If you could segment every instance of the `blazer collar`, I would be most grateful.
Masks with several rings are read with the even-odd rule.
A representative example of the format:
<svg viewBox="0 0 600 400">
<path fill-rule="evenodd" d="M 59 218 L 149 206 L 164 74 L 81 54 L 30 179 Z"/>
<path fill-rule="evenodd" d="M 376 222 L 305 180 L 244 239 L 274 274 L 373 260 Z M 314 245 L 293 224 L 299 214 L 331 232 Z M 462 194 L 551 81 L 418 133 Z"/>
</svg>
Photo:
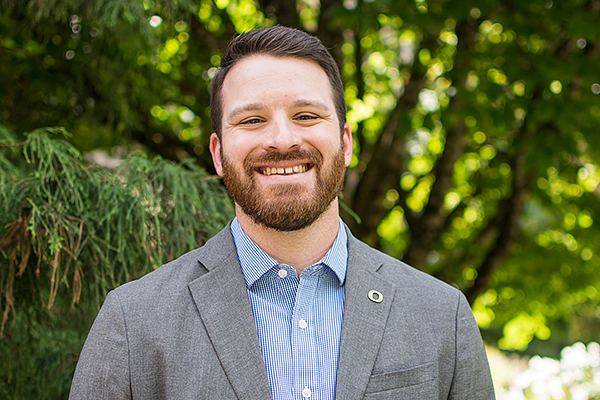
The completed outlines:
<svg viewBox="0 0 600 400">
<path fill-rule="evenodd" d="M 395 286 L 390 282 L 382 278 L 377 272 L 383 264 L 382 258 L 372 249 L 352 236 L 348 230 L 348 248 L 349 254 L 345 293 L 344 313 L 341 337 L 339 362 L 336 387 L 336 399 L 355 400 L 362 399 L 378 353 L 395 293 Z"/>
<path fill-rule="evenodd" d="M 243 400 L 267 399 L 272 397 L 270 388 L 247 290 L 229 227 L 226 228 L 206 243 L 199 253 L 199 261 L 209 272 L 188 284 L 189 288 L 216 353 L 238 399 Z"/>
</svg>

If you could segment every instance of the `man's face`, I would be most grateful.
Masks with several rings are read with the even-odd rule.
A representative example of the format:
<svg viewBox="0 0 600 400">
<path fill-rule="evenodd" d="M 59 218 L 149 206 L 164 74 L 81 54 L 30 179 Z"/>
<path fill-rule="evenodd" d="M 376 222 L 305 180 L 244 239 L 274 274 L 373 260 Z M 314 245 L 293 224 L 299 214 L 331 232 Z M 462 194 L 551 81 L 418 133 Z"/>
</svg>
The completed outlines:
<svg viewBox="0 0 600 400">
<path fill-rule="evenodd" d="M 341 136 L 329 81 L 325 73 L 316 63 L 294 58 L 276 58 L 257 54 L 244 59 L 236 64 L 228 73 L 222 88 L 222 103 L 223 113 L 221 142 L 213 132 L 210 148 L 217 172 L 222 176 L 237 208 L 261 225 L 281 231 L 298 230 L 310 225 L 331 206 L 342 188 L 345 168 L 350 162 L 352 154 L 352 137 L 347 123 Z"/>
</svg>

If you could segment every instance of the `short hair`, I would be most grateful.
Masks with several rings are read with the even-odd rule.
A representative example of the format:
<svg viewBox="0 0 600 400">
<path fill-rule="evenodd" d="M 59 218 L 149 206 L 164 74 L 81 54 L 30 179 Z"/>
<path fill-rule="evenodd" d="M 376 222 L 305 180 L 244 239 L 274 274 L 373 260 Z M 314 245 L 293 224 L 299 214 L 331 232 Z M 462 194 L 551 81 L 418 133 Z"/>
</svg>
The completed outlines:
<svg viewBox="0 0 600 400">
<path fill-rule="evenodd" d="M 233 66 L 244 58 L 253 55 L 266 55 L 278 58 L 297 58 L 314 62 L 320 66 L 326 74 L 330 83 L 336 113 L 339 121 L 341 134 L 343 134 L 344 126 L 346 119 L 346 105 L 344 95 L 344 89 L 339 70 L 335 61 L 329 52 L 318 38 L 296 29 L 282 26 L 274 26 L 252 30 L 238 35 L 232 39 L 221 60 L 220 66 L 215 74 L 210 87 L 210 115 L 213 129 L 221 140 L 221 129 L 223 108 L 222 103 L 222 88 L 226 75 Z"/>
</svg>

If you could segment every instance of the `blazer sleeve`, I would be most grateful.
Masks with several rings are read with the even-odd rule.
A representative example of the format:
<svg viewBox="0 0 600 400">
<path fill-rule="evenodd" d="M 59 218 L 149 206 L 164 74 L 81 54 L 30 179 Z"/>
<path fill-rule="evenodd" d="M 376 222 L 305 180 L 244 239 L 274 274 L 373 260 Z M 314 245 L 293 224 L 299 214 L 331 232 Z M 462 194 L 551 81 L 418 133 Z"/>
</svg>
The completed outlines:
<svg viewBox="0 0 600 400">
<path fill-rule="evenodd" d="M 108 294 L 102 307 L 91 329 L 80 355 L 74 375 L 69 400 L 88 399 L 100 399 L 123 400 L 132 398 L 130 381 L 127 330 L 121 305 L 117 294 L 113 291 Z"/>
<path fill-rule="evenodd" d="M 493 385 L 486 352 L 480 333 L 479 328 L 475 320 L 472 312 L 464 295 L 460 292 L 456 321 L 456 347 L 455 370 L 448 400 L 493 400 L 495 397 Z"/>
</svg>

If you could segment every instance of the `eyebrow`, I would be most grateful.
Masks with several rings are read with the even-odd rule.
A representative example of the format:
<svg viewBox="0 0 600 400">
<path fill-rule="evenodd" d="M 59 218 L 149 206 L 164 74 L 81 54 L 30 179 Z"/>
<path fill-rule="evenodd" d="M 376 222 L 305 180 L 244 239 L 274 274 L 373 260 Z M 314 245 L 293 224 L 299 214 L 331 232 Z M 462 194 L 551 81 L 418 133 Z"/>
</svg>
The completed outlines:
<svg viewBox="0 0 600 400">
<path fill-rule="evenodd" d="M 264 103 L 256 102 L 255 103 L 251 103 L 243 105 L 234 109 L 228 114 L 227 119 L 228 120 L 234 119 L 241 114 L 242 114 L 249 111 L 255 111 L 265 109 L 266 107 Z"/>
<path fill-rule="evenodd" d="M 292 105 L 292 108 L 296 108 L 313 107 L 325 112 L 331 113 L 331 111 L 329 107 L 323 102 L 318 100 L 306 100 L 303 99 L 295 101 Z"/>
<path fill-rule="evenodd" d="M 241 114 L 243 114 L 247 112 L 264 110 L 267 106 L 261 102 L 255 102 L 246 104 L 245 104 L 232 110 L 227 116 L 227 120 L 231 120 L 237 118 Z M 312 107 L 327 113 L 331 113 L 332 112 L 328 106 L 324 102 L 317 100 L 313 100 L 302 99 L 292 102 L 291 108 L 295 109 L 299 108 Z"/>
</svg>

